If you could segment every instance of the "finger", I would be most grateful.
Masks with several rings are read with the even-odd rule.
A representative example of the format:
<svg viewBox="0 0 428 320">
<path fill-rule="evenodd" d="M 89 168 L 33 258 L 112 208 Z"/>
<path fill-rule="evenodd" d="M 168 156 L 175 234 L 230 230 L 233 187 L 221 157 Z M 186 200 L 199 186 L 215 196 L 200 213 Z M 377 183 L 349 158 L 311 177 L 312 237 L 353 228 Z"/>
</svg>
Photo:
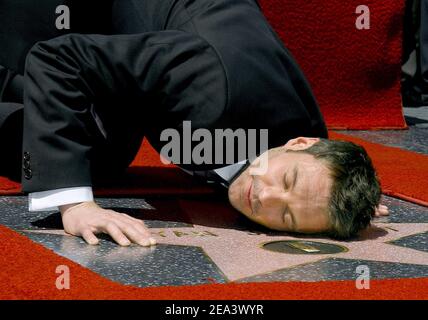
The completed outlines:
<svg viewBox="0 0 428 320">
<path fill-rule="evenodd" d="M 386 206 L 382 206 L 380 205 L 375 211 L 375 215 L 376 217 L 389 215 L 389 211 L 387 207 Z"/>
<path fill-rule="evenodd" d="M 150 237 L 149 240 L 151 245 L 153 246 L 157 244 L 157 240 L 153 237 Z"/>
<path fill-rule="evenodd" d="M 152 235 L 150 231 L 141 220 L 139 220 L 134 227 L 141 233 L 145 235 L 148 239 L 150 243 L 150 245 L 155 245 L 157 244 L 156 240 Z"/>
<path fill-rule="evenodd" d="M 150 242 L 150 245 L 154 245 L 157 243 L 155 238 L 153 238 L 151 233 L 149 229 L 146 226 L 143 221 L 132 217 L 125 214 L 121 214 L 121 219 L 124 223 L 131 224 L 134 229 L 146 239 Z"/>
<path fill-rule="evenodd" d="M 388 213 L 388 211 L 389 211 L 387 206 L 383 205 L 379 205 L 379 209 L 378 207 L 380 213 Z"/>
<path fill-rule="evenodd" d="M 140 245 L 145 247 L 150 246 L 150 242 L 147 236 L 137 230 L 134 226 L 129 223 L 118 222 L 118 224 L 122 232 L 133 242 Z"/>
<path fill-rule="evenodd" d="M 130 217 L 130 220 L 133 226 L 139 230 L 142 233 L 148 237 L 152 236 L 151 235 L 151 233 L 149 229 L 142 220 L 141 220 L 134 218 Z"/>
<path fill-rule="evenodd" d="M 144 227 L 145 227 L 145 225 L 143 221 L 139 219 L 133 217 L 123 213 L 119 213 L 118 217 L 124 222 L 129 223 L 135 224 L 136 222 Z"/>
<path fill-rule="evenodd" d="M 387 209 L 382 209 L 381 211 L 380 209 L 380 214 L 384 216 L 389 215 L 389 210 Z"/>
<path fill-rule="evenodd" d="M 91 230 L 87 229 L 85 229 L 81 234 L 81 235 L 86 242 L 90 245 L 97 245 L 99 244 L 99 240 L 98 239 Z"/>
<path fill-rule="evenodd" d="M 105 227 L 104 232 L 110 235 L 113 239 L 115 241 L 120 245 L 123 246 L 129 246 L 131 243 L 128 239 L 114 222 L 108 222 Z"/>
</svg>

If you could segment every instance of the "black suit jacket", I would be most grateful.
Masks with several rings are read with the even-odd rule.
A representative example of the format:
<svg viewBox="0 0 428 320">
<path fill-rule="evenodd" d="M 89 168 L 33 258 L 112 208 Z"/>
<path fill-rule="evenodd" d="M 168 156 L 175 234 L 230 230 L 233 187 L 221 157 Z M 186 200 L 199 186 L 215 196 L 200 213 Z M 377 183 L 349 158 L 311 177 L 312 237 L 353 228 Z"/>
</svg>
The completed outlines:
<svg viewBox="0 0 428 320">
<path fill-rule="evenodd" d="M 26 60 L 23 186 L 25 191 L 30 192 L 61 188 L 92 185 L 92 174 L 110 175 L 127 166 L 137 151 L 143 136 L 147 136 L 158 151 L 165 145 L 159 138 L 163 129 L 174 128 L 180 130 L 184 120 L 192 121 L 192 129 L 205 128 L 212 131 L 224 128 L 264 128 L 269 130 L 269 147 L 278 146 L 297 136 L 327 137 L 327 132 L 323 119 L 308 83 L 294 59 L 264 17 L 255 0 L 174 0 L 156 1 L 116 0 L 113 7 L 113 23 L 115 36 L 83 35 L 70 35 L 39 43 L 33 47 Z M 192 164 L 184 167 L 192 169 L 208 169 L 221 166 L 198 166 Z"/>
<path fill-rule="evenodd" d="M 0 145 L 3 151 L 0 161 L 0 175 L 5 175 L 16 179 L 20 175 L 22 144 L 23 100 L 23 77 L 26 55 L 31 48 L 36 42 L 51 39 L 69 33 L 111 33 L 112 29 L 111 16 L 112 0 L 93 0 L 89 1 L 75 0 L 0 0 L 0 141 Z M 58 30 L 55 25 L 55 21 L 58 16 L 55 11 L 59 5 L 66 5 L 70 8 L 71 18 L 70 30 Z"/>
<path fill-rule="evenodd" d="M 89 1 L 75 0 L 0 0 L 0 102 L 7 102 L 22 103 L 23 91 L 23 75 L 27 53 L 36 42 L 51 39 L 69 33 L 111 33 L 112 29 L 111 18 L 112 0 L 93 0 Z M 55 21 L 58 16 L 55 11 L 59 5 L 67 5 L 70 9 L 70 29 L 58 30 L 55 25 Z M 5 111 L 0 108 L 0 119 L 6 118 Z M 0 129 L 2 124 L 0 121 Z"/>
<path fill-rule="evenodd" d="M 76 0 L 0 0 L 0 65 L 7 68 L 15 71 L 23 75 L 26 56 L 31 47 L 38 41 L 46 40 L 69 33 L 111 33 L 111 14 L 112 0 L 92 0 L 88 1 Z M 55 11 L 59 5 L 67 5 L 70 9 L 70 30 L 64 29 L 60 30 L 56 28 L 55 22 L 58 16 Z"/>
</svg>

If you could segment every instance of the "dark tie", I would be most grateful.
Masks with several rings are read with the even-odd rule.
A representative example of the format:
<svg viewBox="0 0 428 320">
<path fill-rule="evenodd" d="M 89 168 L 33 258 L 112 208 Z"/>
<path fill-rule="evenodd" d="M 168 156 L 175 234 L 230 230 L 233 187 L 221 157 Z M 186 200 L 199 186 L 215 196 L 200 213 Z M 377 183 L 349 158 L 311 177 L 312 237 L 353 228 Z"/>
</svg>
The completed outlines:
<svg viewBox="0 0 428 320">
<path fill-rule="evenodd" d="M 214 170 L 200 171 L 193 171 L 193 175 L 203 180 L 208 183 L 220 184 L 221 185 L 226 188 L 228 188 L 233 181 L 250 165 L 250 163 L 247 159 L 247 162 L 240 168 L 238 172 L 237 172 L 227 180 L 226 180 L 217 174 Z"/>
<path fill-rule="evenodd" d="M 197 177 L 210 184 L 219 184 L 226 188 L 228 188 L 229 184 L 229 182 L 221 177 L 215 172 L 212 170 L 208 170 L 206 171 L 193 171 L 193 176 Z"/>
</svg>

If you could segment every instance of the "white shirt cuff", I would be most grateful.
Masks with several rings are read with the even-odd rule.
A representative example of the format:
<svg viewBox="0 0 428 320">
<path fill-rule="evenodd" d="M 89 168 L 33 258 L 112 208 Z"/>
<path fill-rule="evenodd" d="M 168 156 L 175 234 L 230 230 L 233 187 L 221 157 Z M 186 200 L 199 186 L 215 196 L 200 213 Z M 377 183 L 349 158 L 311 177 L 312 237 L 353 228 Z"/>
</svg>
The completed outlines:
<svg viewBox="0 0 428 320">
<path fill-rule="evenodd" d="M 65 188 L 33 193 L 29 193 L 29 211 L 44 211 L 59 210 L 58 207 L 64 205 L 84 202 L 93 201 L 93 194 L 92 187 L 73 187 L 71 188 Z"/>
</svg>

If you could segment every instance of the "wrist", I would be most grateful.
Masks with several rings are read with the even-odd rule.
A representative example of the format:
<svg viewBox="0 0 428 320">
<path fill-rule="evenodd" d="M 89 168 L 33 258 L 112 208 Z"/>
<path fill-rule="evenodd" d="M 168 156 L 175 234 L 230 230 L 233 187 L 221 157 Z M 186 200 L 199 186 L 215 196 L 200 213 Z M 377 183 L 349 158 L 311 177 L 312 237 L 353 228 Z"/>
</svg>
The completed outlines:
<svg viewBox="0 0 428 320">
<path fill-rule="evenodd" d="M 95 202 L 91 201 L 89 202 L 83 202 L 70 204 L 59 206 L 59 208 L 61 215 L 63 215 L 76 209 L 86 205 L 95 204 Z"/>
</svg>

